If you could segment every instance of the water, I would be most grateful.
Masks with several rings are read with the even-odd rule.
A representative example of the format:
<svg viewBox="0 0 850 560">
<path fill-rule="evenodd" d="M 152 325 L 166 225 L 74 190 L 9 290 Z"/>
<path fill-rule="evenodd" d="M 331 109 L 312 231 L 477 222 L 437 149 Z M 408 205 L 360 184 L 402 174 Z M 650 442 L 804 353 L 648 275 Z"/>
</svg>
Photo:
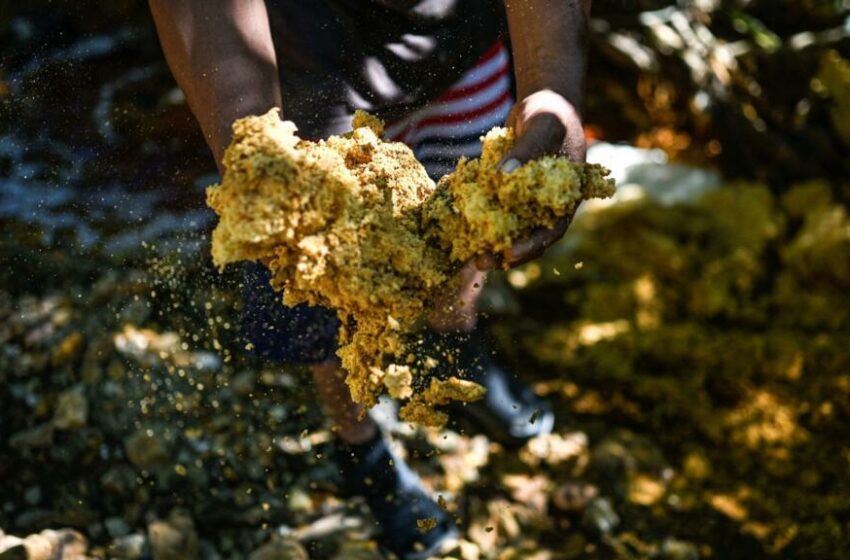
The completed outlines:
<svg viewBox="0 0 850 560">
<path fill-rule="evenodd" d="M 46 247 L 62 235 L 85 249 L 102 248 L 111 253 L 137 249 L 141 241 L 163 240 L 187 231 L 202 231 L 211 223 L 212 213 L 204 208 L 204 188 L 216 180 L 214 164 L 157 48 L 149 21 L 141 17 L 98 34 L 78 30 L 79 21 L 24 15 L 12 19 L 3 37 L 4 48 L 0 49 L 5 73 L 0 114 L 0 223 L 15 223 L 38 231 Z"/>
</svg>

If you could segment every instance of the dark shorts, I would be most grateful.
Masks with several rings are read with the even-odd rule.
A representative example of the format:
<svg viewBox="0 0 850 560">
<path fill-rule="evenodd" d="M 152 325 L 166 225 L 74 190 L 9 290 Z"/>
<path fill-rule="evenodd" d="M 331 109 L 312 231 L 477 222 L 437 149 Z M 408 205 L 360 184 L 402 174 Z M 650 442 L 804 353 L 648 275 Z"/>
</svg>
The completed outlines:
<svg viewBox="0 0 850 560">
<path fill-rule="evenodd" d="M 244 304 L 242 322 L 243 334 L 253 345 L 253 351 L 262 357 L 278 362 L 295 363 L 319 363 L 333 358 L 337 347 L 337 335 L 340 323 L 333 311 L 322 307 L 314 307 L 303 304 L 291 308 L 283 305 L 281 294 L 275 292 L 269 283 L 270 273 L 266 267 L 258 263 L 245 263 L 243 291 Z"/>
<path fill-rule="evenodd" d="M 435 180 L 453 168 L 459 157 L 479 157 L 481 148 L 479 138 L 493 127 L 503 125 L 513 102 L 509 57 L 505 44 L 497 43 L 453 85 L 428 105 L 388 125 L 386 133 L 390 139 L 407 143 Z M 243 324 L 246 336 L 260 356 L 280 362 L 317 363 L 333 358 L 337 347 L 337 335 L 340 324 L 334 312 L 324 308 L 301 305 L 291 308 L 282 305 L 281 295 L 274 292 L 269 284 L 269 273 L 265 267 L 256 263 L 250 263 L 246 265 Z M 350 116 L 345 119 L 346 127 L 350 127 Z"/>
</svg>

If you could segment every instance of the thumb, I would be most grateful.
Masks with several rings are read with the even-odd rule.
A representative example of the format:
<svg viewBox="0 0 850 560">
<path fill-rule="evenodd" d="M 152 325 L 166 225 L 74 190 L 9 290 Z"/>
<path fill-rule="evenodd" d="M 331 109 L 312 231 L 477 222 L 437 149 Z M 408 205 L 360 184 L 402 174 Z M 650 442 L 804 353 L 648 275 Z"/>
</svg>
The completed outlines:
<svg viewBox="0 0 850 560">
<path fill-rule="evenodd" d="M 565 127 L 557 117 L 551 114 L 538 114 L 526 123 L 512 147 L 502 161 L 499 168 L 504 172 L 509 173 L 527 162 L 541 157 L 548 154 L 558 153 L 562 147 L 566 132 Z"/>
</svg>

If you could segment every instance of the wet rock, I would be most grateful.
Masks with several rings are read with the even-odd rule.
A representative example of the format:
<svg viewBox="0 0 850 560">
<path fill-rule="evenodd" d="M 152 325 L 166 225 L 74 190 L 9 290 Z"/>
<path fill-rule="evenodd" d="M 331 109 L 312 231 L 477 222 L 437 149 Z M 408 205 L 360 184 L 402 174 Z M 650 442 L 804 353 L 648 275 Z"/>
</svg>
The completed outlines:
<svg viewBox="0 0 850 560">
<path fill-rule="evenodd" d="M 707 479 L 711 476 L 712 469 L 711 462 L 706 453 L 701 450 L 696 450 L 688 453 L 683 460 L 682 470 L 684 475 L 691 479 L 700 481 Z"/>
<path fill-rule="evenodd" d="M 591 466 L 605 492 L 620 497 L 625 497 L 629 490 L 629 479 L 633 477 L 638 473 L 660 473 L 668 467 L 660 450 L 657 446 L 646 438 L 626 430 L 618 430 L 599 442 L 593 449 L 591 453 Z"/>
<path fill-rule="evenodd" d="M 135 487 L 136 481 L 136 472 L 128 465 L 122 464 L 110 468 L 101 476 L 100 480 L 102 489 L 111 494 L 118 496 L 126 495 Z"/>
<path fill-rule="evenodd" d="M 0 559 L 8 560 L 21 557 L 24 558 L 26 557 L 19 554 L 26 552 L 23 546 L 23 539 L 12 535 L 6 535 L 0 528 Z"/>
<path fill-rule="evenodd" d="M 147 430 L 139 430 L 126 438 L 124 443 L 127 456 L 131 463 L 140 468 L 145 469 L 153 468 L 165 464 L 169 458 L 163 441 L 159 438 L 151 433 Z"/>
<path fill-rule="evenodd" d="M 601 497 L 593 500 L 586 509 L 582 518 L 584 525 L 595 532 L 601 535 L 606 535 L 611 533 L 620 523 L 620 519 L 614 508 L 609 498 Z"/>
<path fill-rule="evenodd" d="M 502 476 L 501 482 L 504 487 L 510 491 L 510 494 L 514 501 L 524 506 L 541 517 L 547 517 L 547 504 L 552 491 L 552 480 L 547 476 L 541 475 L 507 474 Z"/>
<path fill-rule="evenodd" d="M 598 496 L 599 492 L 598 488 L 594 485 L 581 481 L 570 481 L 558 487 L 553 494 L 552 501 L 556 508 L 562 511 L 569 512 L 580 512 L 584 510 L 592 500 Z"/>
<path fill-rule="evenodd" d="M 332 560 L 383 560 L 386 558 L 379 552 L 377 543 L 373 541 L 357 540 L 347 540 L 342 543 Z"/>
<path fill-rule="evenodd" d="M 42 492 L 40 486 L 33 486 L 28 488 L 24 493 L 24 498 L 27 503 L 32 506 L 36 506 L 41 500 L 42 496 Z"/>
<path fill-rule="evenodd" d="M 37 508 L 39 509 L 26 509 L 15 517 L 15 526 L 26 529 L 31 528 L 40 527 L 51 524 L 54 520 L 55 515 L 52 510 Z"/>
<path fill-rule="evenodd" d="M 255 372 L 251 371 L 244 371 L 235 375 L 230 382 L 230 386 L 234 394 L 240 396 L 248 396 L 256 387 L 257 376 Z"/>
<path fill-rule="evenodd" d="M 84 527 L 97 521 L 98 517 L 98 511 L 86 503 L 79 500 L 68 499 L 60 505 L 54 504 L 56 509 L 55 520 L 58 524 L 76 527 Z"/>
<path fill-rule="evenodd" d="M 222 360 L 216 353 L 208 351 L 196 351 L 190 355 L 190 365 L 198 370 L 217 371 L 222 368 Z"/>
<path fill-rule="evenodd" d="M 0 537 L 0 560 L 77 560 L 85 556 L 88 546 L 85 537 L 77 531 L 70 529 L 61 529 L 59 530 L 45 530 L 37 534 L 30 535 L 22 539 L 10 536 Z"/>
<path fill-rule="evenodd" d="M 218 552 L 218 551 L 213 545 L 213 544 L 205 540 L 200 540 L 200 556 L 202 560 L 222 560 L 222 556 Z"/>
<path fill-rule="evenodd" d="M 134 359 L 143 366 L 152 367 L 157 365 L 174 355 L 181 352 L 179 335 L 172 332 L 158 333 L 149 329 L 138 329 L 130 325 L 125 325 L 124 330 L 113 337 L 116 350 L 122 354 Z"/>
<path fill-rule="evenodd" d="M 636 468 L 636 462 L 622 443 L 609 439 L 605 439 L 595 446 L 592 452 L 591 464 L 594 473 L 598 478 L 599 482 L 607 492 L 619 495 L 624 495 L 627 489 L 627 475 Z"/>
<path fill-rule="evenodd" d="M 662 560 L 699 560 L 700 556 L 696 545 L 686 541 L 682 541 L 669 537 L 662 542 L 660 554 Z"/>
<path fill-rule="evenodd" d="M 0 542 L 0 560 L 28 560 L 29 556 L 26 548 L 23 544 L 22 540 L 15 537 L 7 537 L 7 539 L 17 539 L 15 544 L 9 544 L 8 548 L 4 548 L 4 544 Z"/>
<path fill-rule="evenodd" d="M 532 438 L 520 452 L 520 457 L 525 463 L 535 467 L 543 463 L 555 467 L 570 462 L 587 461 L 588 441 L 587 435 L 582 432 L 575 432 L 567 434 L 552 433 Z"/>
<path fill-rule="evenodd" d="M 308 513 L 313 507 L 313 503 L 308 493 L 302 489 L 297 487 L 292 489 L 287 497 L 287 505 L 290 510 L 296 513 Z"/>
<path fill-rule="evenodd" d="M 4 530 L 0 528 L 0 552 L 7 550 L 22 543 L 23 539 L 20 538 L 13 535 L 8 535 L 2 531 Z"/>
<path fill-rule="evenodd" d="M 116 538 L 127 535 L 131 529 L 125 520 L 119 517 L 109 517 L 104 522 L 104 526 L 111 537 Z"/>
<path fill-rule="evenodd" d="M 642 474 L 638 474 L 631 477 L 629 481 L 627 498 L 632 503 L 644 506 L 650 506 L 656 504 L 662 499 L 666 492 L 666 485 L 664 481 L 658 478 Z"/>
<path fill-rule="evenodd" d="M 58 399 L 53 419 L 53 426 L 58 429 L 65 430 L 80 428 L 85 426 L 87 422 L 89 405 L 82 386 L 77 386 L 61 394 Z"/>
<path fill-rule="evenodd" d="M 567 537 L 563 546 L 563 555 L 566 560 L 571 560 L 579 558 L 585 555 L 585 548 L 587 544 L 586 538 L 579 531 L 571 534 Z"/>
<path fill-rule="evenodd" d="M 296 541 L 288 539 L 281 539 L 279 540 L 274 540 L 262 546 L 256 550 L 249 556 L 249 560 L 309 560 L 309 556 L 306 550 Z"/>
<path fill-rule="evenodd" d="M 291 536 L 302 542 L 317 541 L 329 541 L 338 538 L 341 534 L 354 531 L 361 531 L 363 528 L 363 522 L 359 517 L 342 515 L 342 513 L 334 513 L 315 520 L 308 524 L 299 527 L 292 532 Z"/>
<path fill-rule="evenodd" d="M 491 455 L 488 439 L 482 435 L 477 435 L 471 438 L 463 437 L 456 434 L 450 437 L 444 433 L 445 438 L 434 436 L 432 443 L 436 446 L 445 445 L 445 451 L 439 455 L 439 460 L 446 474 L 445 487 L 449 492 L 455 492 L 461 489 L 467 484 L 477 481 L 483 468 L 488 464 Z"/>
<path fill-rule="evenodd" d="M 147 554 L 149 549 L 147 540 L 145 536 L 141 534 L 132 534 L 116 538 L 109 546 L 107 550 L 109 557 L 134 560 L 142 558 Z"/>
<path fill-rule="evenodd" d="M 125 325 L 124 330 L 113 337 L 114 344 L 117 351 L 144 366 L 149 367 L 166 364 L 170 364 L 180 367 L 193 367 L 200 370 L 213 371 L 219 370 L 223 362 L 215 353 L 207 351 L 190 352 L 177 333 L 171 332 L 158 333 L 150 329 L 138 329 L 130 325 Z"/>
<path fill-rule="evenodd" d="M 88 525 L 85 532 L 86 536 L 95 541 L 100 540 L 104 536 L 106 532 L 104 527 L 102 523 L 96 521 Z"/>
<path fill-rule="evenodd" d="M 51 362 L 54 367 L 59 366 L 74 359 L 80 354 L 85 342 L 83 335 L 79 332 L 73 332 L 62 340 L 55 348 L 51 357 Z"/>
<path fill-rule="evenodd" d="M 53 435 L 54 429 L 53 425 L 49 423 L 45 423 L 29 429 L 23 430 L 12 435 L 9 440 L 9 446 L 20 451 L 31 449 L 49 447 L 53 442 Z"/>
<path fill-rule="evenodd" d="M 84 536 L 78 532 L 72 529 L 62 529 L 58 531 L 49 531 L 55 539 L 58 545 L 56 549 L 62 552 L 60 558 L 70 560 L 74 560 L 85 555 L 88 546 L 88 542 Z"/>
<path fill-rule="evenodd" d="M 148 534 L 153 560 L 190 560 L 199 558 L 199 543 L 193 520 L 188 513 L 180 509 L 175 509 L 170 512 L 166 520 L 156 520 L 149 523 L 148 528 Z"/>
</svg>

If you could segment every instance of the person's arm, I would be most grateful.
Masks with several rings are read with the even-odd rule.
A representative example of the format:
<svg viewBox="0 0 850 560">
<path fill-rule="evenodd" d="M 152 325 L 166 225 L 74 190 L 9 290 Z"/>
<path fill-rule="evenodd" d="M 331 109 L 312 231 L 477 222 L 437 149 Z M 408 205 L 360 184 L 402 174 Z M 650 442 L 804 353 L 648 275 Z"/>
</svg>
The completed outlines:
<svg viewBox="0 0 850 560">
<path fill-rule="evenodd" d="M 150 0 L 149 4 L 168 65 L 187 98 L 190 107 L 199 122 L 218 165 L 230 140 L 232 121 L 246 115 L 264 113 L 273 107 L 281 107 L 281 98 L 277 64 L 266 7 L 264 0 Z"/>
<path fill-rule="evenodd" d="M 527 161 L 549 154 L 564 154 L 576 161 L 584 161 L 586 149 L 580 111 L 586 63 L 586 39 L 590 0 L 504 0 L 512 46 L 518 100 L 505 123 L 516 131 L 517 137 L 514 147 L 502 162 L 502 170 L 509 172 Z M 569 224 L 568 220 L 563 220 L 550 230 L 543 230 L 518 243 L 504 255 L 502 265 L 515 266 L 537 257 L 550 245 L 562 237 Z M 491 267 L 495 264 L 492 258 L 484 258 L 479 261 L 481 267 Z"/>
</svg>

